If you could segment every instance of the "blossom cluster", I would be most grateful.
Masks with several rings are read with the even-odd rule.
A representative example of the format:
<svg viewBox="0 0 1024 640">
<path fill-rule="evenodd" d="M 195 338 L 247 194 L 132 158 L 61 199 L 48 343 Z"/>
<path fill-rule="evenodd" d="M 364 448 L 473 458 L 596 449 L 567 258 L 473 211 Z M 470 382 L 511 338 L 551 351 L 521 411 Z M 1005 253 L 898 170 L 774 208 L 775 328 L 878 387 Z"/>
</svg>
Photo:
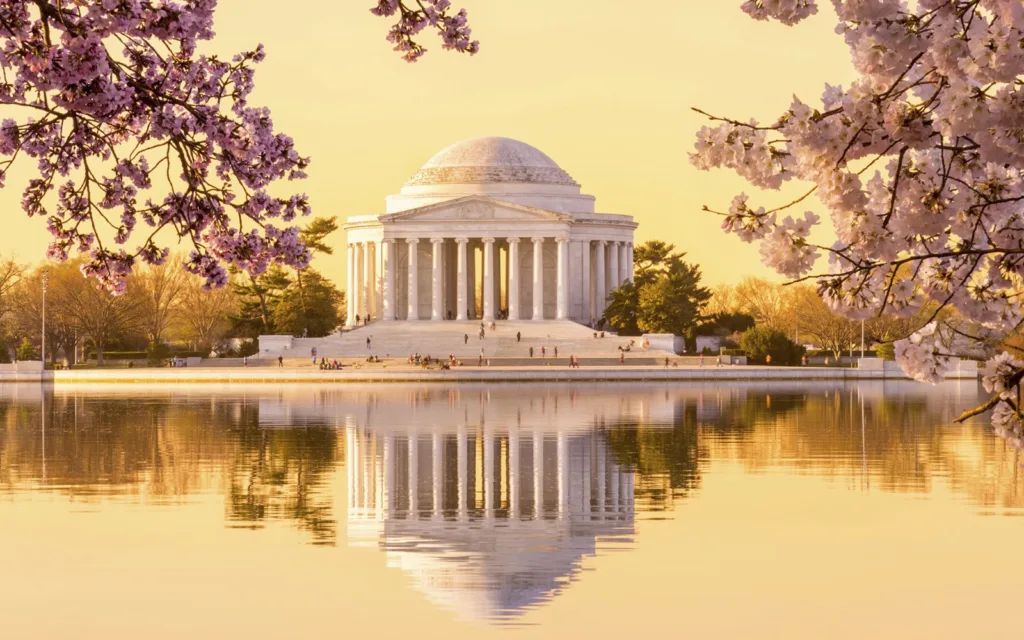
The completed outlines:
<svg viewBox="0 0 1024 640">
<path fill-rule="evenodd" d="M 401 0 L 378 0 L 377 5 L 370 10 L 372 14 L 383 17 L 398 16 L 398 20 L 389 31 L 387 40 L 395 45 L 394 50 L 403 54 L 403 59 L 409 62 L 416 62 L 427 50 L 414 38 L 428 26 L 437 31 L 442 43 L 442 48 L 475 55 L 479 50 L 479 42 L 471 39 L 471 30 L 468 24 L 465 8 L 453 13 L 450 0 L 424 0 L 417 2 L 415 8 L 411 8 Z"/>
<path fill-rule="evenodd" d="M 22 117 L 5 119 L 0 126 L 0 177 L 21 155 L 34 159 L 39 175 L 28 182 L 21 203 L 28 215 L 44 217 L 53 238 L 47 256 L 64 261 L 75 251 L 91 256 L 81 269 L 115 293 L 123 291 L 125 279 L 136 262 L 161 263 L 170 251 L 157 243 L 157 233 L 165 228 L 194 247 L 187 269 L 204 276 L 212 287 L 227 281 L 226 265 L 235 265 L 258 275 L 272 260 L 301 267 L 310 259 L 294 229 L 279 231 L 270 220 L 288 221 L 310 212 L 305 195 L 273 196 L 270 187 L 280 180 L 304 179 L 309 160 L 298 153 L 291 137 L 276 131 L 269 110 L 247 102 L 254 85 L 254 66 L 264 59 L 262 46 L 227 59 L 197 53 L 197 43 L 212 38 L 215 0 L 79 0 L 72 2 L 5 0 L 0 6 L 0 104 Z M 140 222 L 148 228 L 133 249 L 128 246 Z"/>
<path fill-rule="evenodd" d="M 821 201 L 836 241 L 831 245 L 814 246 L 816 215 L 797 220 L 777 214 L 804 199 L 773 208 L 758 205 L 742 194 L 724 215 L 723 229 L 747 241 L 759 241 L 764 263 L 790 278 L 816 277 L 821 295 L 836 312 L 856 319 L 884 312 L 910 317 L 925 309 L 946 308 L 987 335 L 1016 331 L 1024 320 L 1019 294 L 1024 271 L 1024 82 L 1024 3 L 1015 0 L 849 0 L 832 3 L 839 21 L 836 30 L 848 47 L 858 77 L 847 87 L 826 85 L 819 100 L 793 99 L 787 110 L 766 126 L 753 120 L 715 117 L 697 135 L 691 162 L 700 169 L 728 168 L 761 190 L 775 191 L 790 183 L 801 182 Z M 936 381 L 947 361 L 937 346 L 937 332 L 927 329 L 896 346 L 902 366 L 917 379 Z M 794 24 L 817 14 L 816 0 L 748 0 L 740 8 L 754 18 Z M 821 266 L 815 262 L 819 252 L 828 256 Z"/>
</svg>

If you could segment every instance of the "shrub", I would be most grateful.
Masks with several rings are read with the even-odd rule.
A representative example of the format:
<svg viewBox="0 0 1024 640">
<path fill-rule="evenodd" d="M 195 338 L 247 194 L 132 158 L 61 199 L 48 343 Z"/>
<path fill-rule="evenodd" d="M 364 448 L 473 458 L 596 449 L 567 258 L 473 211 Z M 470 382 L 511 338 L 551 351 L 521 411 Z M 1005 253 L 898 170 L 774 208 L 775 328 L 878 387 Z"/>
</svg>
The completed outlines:
<svg viewBox="0 0 1024 640">
<path fill-rule="evenodd" d="M 767 362 L 767 356 L 771 355 L 771 365 L 798 365 L 805 352 L 804 347 L 797 345 L 781 332 L 763 327 L 754 327 L 744 332 L 741 338 L 741 346 L 746 353 L 749 362 L 763 364 Z"/>
<path fill-rule="evenodd" d="M 166 344 L 162 342 L 153 342 L 150 345 L 146 353 L 147 362 L 151 365 L 159 365 L 172 356 L 170 347 Z"/>
<path fill-rule="evenodd" d="M 888 342 L 884 343 L 879 343 L 875 345 L 875 350 L 878 358 L 885 360 L 894 361 L 895 359 L 895 351 L 893 342 Z"/>
<path fill-rule="evenodd" d="M 34 347 L 27 337 L 25 337 L 18 348 L 17 353 L 17 360 L 22 361 L 28 361 L 37 360 L 38 358 L 36 351 Z"/>
</svg>

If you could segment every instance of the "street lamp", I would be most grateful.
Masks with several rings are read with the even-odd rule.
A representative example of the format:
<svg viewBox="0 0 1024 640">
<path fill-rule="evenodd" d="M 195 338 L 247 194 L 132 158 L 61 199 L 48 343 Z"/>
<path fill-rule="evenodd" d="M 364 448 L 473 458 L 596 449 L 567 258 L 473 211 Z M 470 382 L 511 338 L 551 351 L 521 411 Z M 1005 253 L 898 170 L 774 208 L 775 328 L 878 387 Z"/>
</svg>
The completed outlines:
<svg viewBox="0 0 1024 640">
<path fill-rule="evenodd" d="M 42 327 L 41 350 L 41 359 L 43 363 L 44 369 L 46 368 L 45 359 L 46 315 L 46 295 L 49 276 L 48 269 L 44 269 L 41 276 L 42 290 Z"/>
</svg>

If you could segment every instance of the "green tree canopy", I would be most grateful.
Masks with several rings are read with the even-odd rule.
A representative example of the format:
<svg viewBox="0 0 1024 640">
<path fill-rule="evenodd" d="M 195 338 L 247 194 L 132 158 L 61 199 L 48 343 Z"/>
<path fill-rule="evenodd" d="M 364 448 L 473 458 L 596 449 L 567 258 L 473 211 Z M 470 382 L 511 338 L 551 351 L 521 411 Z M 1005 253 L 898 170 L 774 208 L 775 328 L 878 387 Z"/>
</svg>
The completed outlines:
<svg viewBox="0 0 1024 640">
<path fill-rule="evenodd" d="M 341 322 L 339 311 L 344 305 L 344 294 L 336 288 L 334 284 L 315 270 L 308 267 L 302 271 L 303 275 L 302 296 L 297 281 L 287 287 L 273 309 L 273 321 L 277 331 L 297 336 L 321 337 L 331 333 Z"/>
<path fill-rule="evenodd" d="M 684 253 L 675 251 L 675 245 L 654 239 L 636 247 L 634 254 L 634 279 L 611 292 L 605 318 L 620 335 L 638 335 L 644 332 L 692 336 L 704 307 L 711 296 L 711 291 L 700 285 L 701 273 L 699 267 L 684 261 Z"/>
<path fill-rule="evenodd" d="M 796 344 L 780 331 L 763 326 L 756 326 L 742 333 L 740 344 L 750 363 L 765 364 L 767 356 L 771 355 L 771 365 L 798 365 L 805 351 L 803 347 Z"/>
</svg>

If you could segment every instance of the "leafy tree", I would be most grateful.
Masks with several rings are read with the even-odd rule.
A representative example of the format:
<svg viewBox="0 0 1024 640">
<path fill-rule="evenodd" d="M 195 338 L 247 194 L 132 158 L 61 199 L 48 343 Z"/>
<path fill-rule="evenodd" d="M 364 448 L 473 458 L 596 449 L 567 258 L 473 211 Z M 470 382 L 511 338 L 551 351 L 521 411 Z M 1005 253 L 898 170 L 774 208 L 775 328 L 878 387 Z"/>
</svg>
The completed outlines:
<svg viewBox="0 0 1024 640">
<path fill-rule="evenodd" d="M 317 253 L 322 253 L 328 255 L 333 255 L 333 247 L 325 242 L 326 238 L 338 229 L 336 217 L 324 218 L 316 217 L 300 231 L 300 237 L 310 253 L 311 259 Z M 296 287 L 301 308 L 305 312 L 307 308 L 306 288 L 304 281 L 304 272 L 309 269 L 309 265 L 296 269 Z"/>
<path fill-rule="evenodd" d="M 763 364 L 767 361 L 766 357 L 771 355 L 771 365 L 798 365 L 805 351 L 802 346 L 797 345 L 781 332 L 767 327 L 756 326 L 742 333 L 740 344 L 747 357 L 749 362 Z"/>
<path fill-rule="evenodd" d="M 276 333 L 274 321 L 274 309 L 286 290 L 293 283 L 288 274 L 281 266 L 273 265 L 265 272 L 257 276 L 247 274 L 231 285 L 238 301 L 238 311 L 230 317 L 233 333 L 239 337 L 255 338 L 260 335 L 267 335 Z"/>
<path fill-rule="evenodd" d="M 306 334 L 311 337 L 322 337 L 332 332 L 341 322 L 339 311 L 344 305 L 344 294 L 318 272 L 308 267 L 305 271 L 305 300 L 303 304 L 297 281 L 288 286 L 280 297 L 273 309 L 274 326 L 277 332 L 300 336 Z"/>
<path fill-rule="evenodd" d="M 11 362 L 11 358 L 10 349 L 8 342 L 6 338 L 0 337 L 0 363 L 6 364 Z"/>
<path fill-rule="evenodd" d="M 24 337 L 17 351 L 17 359 L 20 361 L 30 361 L 37 360 L 38 356 L 35 348 L 28 337 Z"/>
<path fill-rule="evenodd" d="M 754 317 L 748 314 L 735 312 L 723 312 L 705 316 L 700 325 L 698 332 L 703 335 L 708 335 L 729 336 L 734 334 L 741 333 L 756 325 Z"/>
<path fill-rule="evenodd" d="M 701 274 L 699 268 L 682 260 L 685 254 L 675 251 L 675 246 L 664 241 L 654 240 L 638 246 L 634 252 L 634 280 L 625 283 L 611 293 L 605 317 L 616 331 L 623 335 L 637 335 L 642 332 L 692 335 L 704 306 L 710 297 L 710 291 L 700 285 Z"/>
</svg>

